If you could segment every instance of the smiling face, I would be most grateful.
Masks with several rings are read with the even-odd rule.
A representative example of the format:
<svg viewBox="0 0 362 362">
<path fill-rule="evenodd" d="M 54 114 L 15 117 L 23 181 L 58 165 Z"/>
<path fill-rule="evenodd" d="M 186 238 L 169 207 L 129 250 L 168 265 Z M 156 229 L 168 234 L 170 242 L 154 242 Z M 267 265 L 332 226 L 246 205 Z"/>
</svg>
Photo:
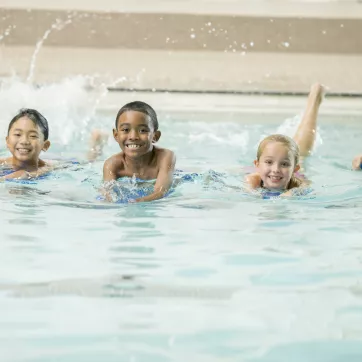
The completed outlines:
<svg viewBox="0 0 362 362">
<path fill-rule="evenodd" d="M 160 131 L 154 131 L 150 117 L 141 112 L 135 111 L 126 111 L 120 115 L 117 125 L 117 129 L 113 130 L 114 137 L 127 157 L 132 158 L 138 158 L 146 154 L 151 151 L 153 147 L 152 143 L 157 142 L 161 135 Z"/>
<path fill-rule="evenodd" d="M 263 183 L 263 187 L 273 190 L 283 190 L 287 189 L 293 173 L 299 170 L 299 165 L 295 165 L 295 158 L 292 152 L 288 148 L 287 146 L 279 142 L 269 142 L 264 148 L 259 160 L 254 161 Z"/>
<path fill-rule="evenodd" d="M 44 142 L 44 136 L 39 126 L 36 125 L 33 121 L 26 117 L 21 117 L 12 125 L 6 138 L 7 147 L 13 156 L 13 163 L 15 166 L 30 165 L 38 165 L 39 155 L 42 150 L 45 151 L 49 148 L 50 144 L 48 140 Z"/>
</svg>

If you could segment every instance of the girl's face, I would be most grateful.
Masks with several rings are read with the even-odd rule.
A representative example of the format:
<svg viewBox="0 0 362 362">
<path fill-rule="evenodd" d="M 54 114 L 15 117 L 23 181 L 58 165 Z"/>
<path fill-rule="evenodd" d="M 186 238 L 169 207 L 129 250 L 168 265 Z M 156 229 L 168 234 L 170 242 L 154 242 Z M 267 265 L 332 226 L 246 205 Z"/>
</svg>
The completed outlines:
<svg viewBox="0 0 362 362">
<path fill-rule="evenodd" d="M 283 144 L 279 142 L 269 142 L 264 148 L 259 160 L 254 161 L 261 178 L 263 182 L 263 186 L 268 189 L 275 190 L 286 190 L 294 172 L 298 171 L 300 167 L 299 165 L 294 165 L 294 156 L 290 150 Z"/>
<path fill-rule="evenodd" d="M 44 136 L 39 126 L 35 125 L 33 121 L 26 117 L 21 117 L 13 124 L 6 139 L 7 146 L 10 152 L 12 153 L 15 164 L 37 164 L 39 160 L 39 155 L 42 150 L 46 151 L 50 145 L 50 141 L 44 141 Z"/>
</svg>

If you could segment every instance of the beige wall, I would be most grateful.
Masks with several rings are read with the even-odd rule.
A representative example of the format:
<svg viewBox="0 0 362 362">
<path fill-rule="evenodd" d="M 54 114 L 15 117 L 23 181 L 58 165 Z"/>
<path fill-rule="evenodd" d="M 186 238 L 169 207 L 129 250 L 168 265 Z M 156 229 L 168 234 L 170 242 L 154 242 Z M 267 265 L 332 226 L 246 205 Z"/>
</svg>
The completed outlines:
<svg viewBox="0 0 362 362">
<path fill-rule="evenodd" d="M 315 7 L 314 16 L 305 3 L 305 15 L 298 6 L 294 15 L 289 3 L 289 14 L 281 14 L 250 14 L 250 6 L 245 8 L 245 15 L 239 5 L 235 14 L 217 15 L 195 6 L 195 14 L 167 10 L 167 12 L 142 12 L 140 8 L 133 12 L 87 10 L 37 9 L 22 9 L 18 1 L 17 8 L 11 8 L 8 1 L 0 11 L 0 76 L 7 76 L 15 73 L 26 79 L 31 73 L 31 61 L 33 56 L 35 66 L 31 79 L 36 82 L 54 81 L 66 76 L 81 74 L 91 75 L 97 74 L 98 78 L 109 83 L 124 76 L 128 78 L 114 85 L 123 88 L 207 91 L 239 91 L 306 92 L 310 83 L 319 80 L 330 86 L 332 93 L 362 93 L 362 71 L 360 65 L 362 61 L 362 6 L 352 2 L 344 2 L 340 17 L 338 8 L 333 12 L 326 2 L 322 8 Z M 43 43 L 39 44 L 35 59 L 34 52 L 37 44 L 43 37 Z M 347 10 L 353 6 L 355 17 Z M 325 17 L 328 12 L 334 16 Z"/>
</svg>

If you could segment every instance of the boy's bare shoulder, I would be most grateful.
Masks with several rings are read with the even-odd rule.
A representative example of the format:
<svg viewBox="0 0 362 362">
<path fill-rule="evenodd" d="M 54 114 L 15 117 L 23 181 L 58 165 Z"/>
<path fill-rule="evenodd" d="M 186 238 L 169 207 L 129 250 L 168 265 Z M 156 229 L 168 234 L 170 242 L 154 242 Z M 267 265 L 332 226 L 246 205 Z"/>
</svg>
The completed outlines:
<svg viewBox="0 0 362 362">
<path fill-rule="evenodd" d="M 169 158 L 174 158 L 175 156 L 174 152 L 168 149 L 164 148 L 154 147 L 155 152 L 157 156 L 157 157 L 162 158 L 166 158 L 171 157 Z"/>
<path fill-rule="evenodd" d="M 104 163 L 104 167 L 106 167 L 112 169 L 119 169 L 124 163 L 123 153 L 121 152 L 122 153 L 115 154 L 108 158 Z"/>
</svg>

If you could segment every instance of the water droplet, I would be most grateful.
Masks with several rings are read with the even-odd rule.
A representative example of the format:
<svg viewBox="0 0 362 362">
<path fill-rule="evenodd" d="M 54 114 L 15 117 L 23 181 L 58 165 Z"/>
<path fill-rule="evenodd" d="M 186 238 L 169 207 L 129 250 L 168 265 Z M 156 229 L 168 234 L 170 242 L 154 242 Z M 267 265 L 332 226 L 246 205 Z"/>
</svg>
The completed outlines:
<svg viewBox="0 0 362 362">
<path fill-rule="evenodd" d="M 343 28 L 344 26 L 344 24 L 340 24 L 340 27 Z"/>
<path fill-rule="evenodd" d="M 191 34 L 190 36 L 193 40 L 196 36 L 195 34 Z"/>
<path fill-rule="evenodd" d="M 254 42 L 250 42 L 250 46 L 253 47 L 254 46 Z"/>
<path fill-rule="evenodd" d="M 325 30 L 322 31 L 322 32 L 324 36 L 327 32 Z"/>
<path fill-rule="evenodd" d="M 290 45 L 288 42 L 284 42 L 282 43 L 284 47 L 288 48 Z"/>
</svg>

